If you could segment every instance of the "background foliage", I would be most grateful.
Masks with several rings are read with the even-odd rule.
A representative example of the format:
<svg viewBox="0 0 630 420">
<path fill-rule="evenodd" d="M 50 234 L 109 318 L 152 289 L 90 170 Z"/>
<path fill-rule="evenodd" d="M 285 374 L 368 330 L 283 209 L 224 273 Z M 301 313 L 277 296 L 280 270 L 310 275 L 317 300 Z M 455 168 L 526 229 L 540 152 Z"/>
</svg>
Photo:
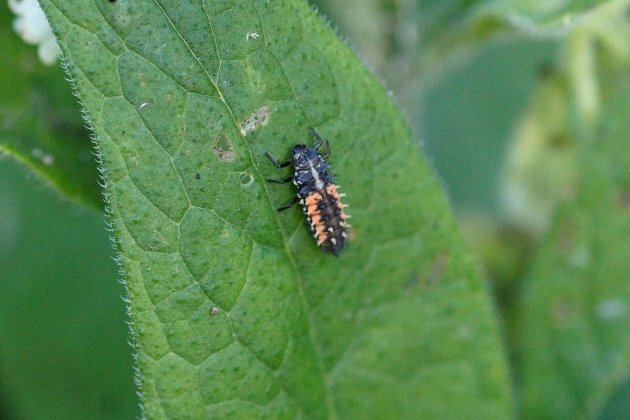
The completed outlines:
<svg viewBox="0 0 630 420">
<path fill-rule="evenodd" d="M 446 188 L 463 227 L 492 282 L 509 351 L 517 413 L 524 418 L 622 418 L 630 403 L 628 380 L 630 313 L 628 250 L 630 169 L 626 116 L 630 107 L 627 76 L 628 3 L 621 1 L 581 2 L 470 2 L 386 1 L 337 2 L 318 1 L 320 8 L 385 80 L 394 93 Z M 81 208 L 49 190 L 6 158 L 1 162 L 0 235 L 3 265 L 0 322 L 0 409 L 7 418 L 59 416 L 132 418 L 137 415 L 126 335 L 121 286 L 111 280 L 116 277 L 100 213 Z M 93 165 L 85 165 L 85 135 L 78 111 L 58 69 L 42 69 L 31 52 L 10 32 L 8 11 L 2 10 L 2 39 L 8 59 L 1 64 L 17 83 L 7 83 L 0 107 L 2 120 L 1 145 L 21 145 L 20 159 L 71 196 L 92 204 L 98 196 Z M 57 161 L 73 163 L 56 174 L 37 162 L 42 157 L 32 149 L 48 150 L 48 141 Z M 51 113 L 49 103 L 62 104 L 47 118 L 33 118 L 32 112 Z M 53 148 L 77 138 L 81 147 Z M 62 175 L 77 172 L 84 186 Z M 509 193 L 519 191 L 527 200 L 517 201 Z M 61 159 L 70 150 L 75 158 Z M 41 137 L 35 145 L 24 142 Z M 71 363 L 76 369 L 59 369 Z"/>
</svg>

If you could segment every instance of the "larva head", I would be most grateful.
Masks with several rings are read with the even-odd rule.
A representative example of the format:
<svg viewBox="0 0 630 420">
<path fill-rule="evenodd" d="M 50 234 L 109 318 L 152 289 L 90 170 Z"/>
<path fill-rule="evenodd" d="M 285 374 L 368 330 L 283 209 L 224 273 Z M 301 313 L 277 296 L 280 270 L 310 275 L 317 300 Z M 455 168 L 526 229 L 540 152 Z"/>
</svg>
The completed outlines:
<svg viewBox="0 0 630 420">
<path fill-rule="evenodd" d="M 292 148 L 292 154 L 293 164 L 296 169 L 306 169 L 311 165 L 318 160 L 319 154 L 316 149 L 302 144 L 298 144 Z"/>
</svg>

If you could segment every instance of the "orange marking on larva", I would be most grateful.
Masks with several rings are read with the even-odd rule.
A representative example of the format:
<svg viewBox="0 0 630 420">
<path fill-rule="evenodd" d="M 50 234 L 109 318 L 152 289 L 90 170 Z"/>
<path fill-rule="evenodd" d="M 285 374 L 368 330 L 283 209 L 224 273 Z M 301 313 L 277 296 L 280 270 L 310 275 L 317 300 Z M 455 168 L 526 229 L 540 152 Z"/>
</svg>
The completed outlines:
<svg viewBox="0 0 630 420">
<path fill-rule="evenodd" d="M 330 195 L 337 200 L 339 199 L 339 193 L 338 193 L 335 185 L 333 184 L 329 184 L 326 188 L 326 192 Z"/>
<path fill-rule="evenodd" d="M 313 225 L 317 225 L 321 223 L 321 216 L 318 214 L 312 214 L 311 216 L 310 214 L 311 222 Z"/>
<path fill-rule="evenodd" d="M 309 207 L 314 204 L 316 205 L 322 198 L 322 196 L 318 193 L 313 193 L 309 195 L 308 195 L 305 200 L 305 204 L 308 208 Z"/>
<path fill-rule="evenodd" d="M 324 235 L 322 236 L 326 236 L 325 228 L 326 230 L 326 228 L 324 224 L 323 223 L 321 224 L 314 225 L 315 231 L 318 236 L 318 237 Z"/>
<path fill-rule="evenodd" d="M 324 234 L 320 235 L 318 235 L 318 242 L 322 243 L 326 242 L 327 238 L 328 240 L 328 235 Z"/>
</svg>

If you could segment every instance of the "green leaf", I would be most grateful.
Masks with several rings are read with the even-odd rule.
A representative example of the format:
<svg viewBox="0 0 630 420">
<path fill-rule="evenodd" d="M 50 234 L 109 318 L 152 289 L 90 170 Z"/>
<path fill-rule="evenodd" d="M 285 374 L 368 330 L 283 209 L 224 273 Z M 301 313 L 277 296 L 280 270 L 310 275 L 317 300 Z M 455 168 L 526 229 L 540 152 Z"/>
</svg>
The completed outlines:
<svg viewBox="0 0 630 420">
<path fill-rule="evenodd" d="M 575 137 L 579 139 L 579 177 L 574 198 L 562 206 L 557 214 L 551 231 L 534 264 L 521 313 L 520 358 L 519 374 L 522 378 L 523 399 L 522 410 L 525 418 L 619 418 L 612 413 L 620 413 L 619 406 L 629 399 L 628 382 L 630 375 L 630 290 L 627 283 L 630 276 L 630 171 L 630 125 L 627 116 L 630 111 L 630 80 L 627 59 L 604 53 L 600 50 L 597 70 L 600 90 L 601 116 L 590 130 L 581 120 L 576 129 Z"/>
<path fill-rule="evenodd" d="M 422 417 L 509 418 L 511 407 L 503 350 L 484 284 L 457 230 L 445 198 L 388 95 L 359 61 L 302 1 L 125 1 L 88 3 L 77 1 L 41 1 L 63 48 L 67 66 L 95 132 L 106 181 L 112 223 L 129 296 L 145 414 L 149 417 L 307 417 L 311 418 Z M 279 176 L 264 151 L 285 157 L 292 145 L 308 141 L 309 125 L 331 140 L 336 177 L 347 193 L 355 224 L 349 248 L 338 258 L 323 254 L 316 246 L 298 209 L 277 213 L 275 208 L 296 194 L 291 188 L 266 184 L 263 178 Z"/>
<path fill-rule="evenodd" d="M 3 49 L 3 57 L 0 61 L 0 74 L 4 75 L 0 80 L 0 154 L 6 154 L 15 158 L 65 194 L 80 202 L 102 209 L 102 193 L 97 181 L 97 170 L 93 163 L 92 151 L 93 147 L 78 110 L 77 100 L 67 88 L 62 71 L 59 67 L 47 68 L 38 61 L 35 48 L 27 46 L 12 30 L 10 21 L 13 16 L 6 8 L 6 2 L 0 2 L 0 43 Z"/>
</svg>

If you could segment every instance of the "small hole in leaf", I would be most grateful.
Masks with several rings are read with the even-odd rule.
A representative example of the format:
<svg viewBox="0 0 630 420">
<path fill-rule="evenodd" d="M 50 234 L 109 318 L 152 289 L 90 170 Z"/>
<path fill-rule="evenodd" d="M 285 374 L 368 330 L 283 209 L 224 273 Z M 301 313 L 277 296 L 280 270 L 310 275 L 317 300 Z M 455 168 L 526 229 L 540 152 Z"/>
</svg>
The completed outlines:
<svg viewBox="0 0 630 420">
<path fill-rule="evenodd" d="M 242 172 L 241 174 L 240 172 L 239 178 L 241 185 L 241 186 L 245 187 L 251 185 L 253 182 L 253 177 L 250 173 L 246 172 Z"/>
</svg>

